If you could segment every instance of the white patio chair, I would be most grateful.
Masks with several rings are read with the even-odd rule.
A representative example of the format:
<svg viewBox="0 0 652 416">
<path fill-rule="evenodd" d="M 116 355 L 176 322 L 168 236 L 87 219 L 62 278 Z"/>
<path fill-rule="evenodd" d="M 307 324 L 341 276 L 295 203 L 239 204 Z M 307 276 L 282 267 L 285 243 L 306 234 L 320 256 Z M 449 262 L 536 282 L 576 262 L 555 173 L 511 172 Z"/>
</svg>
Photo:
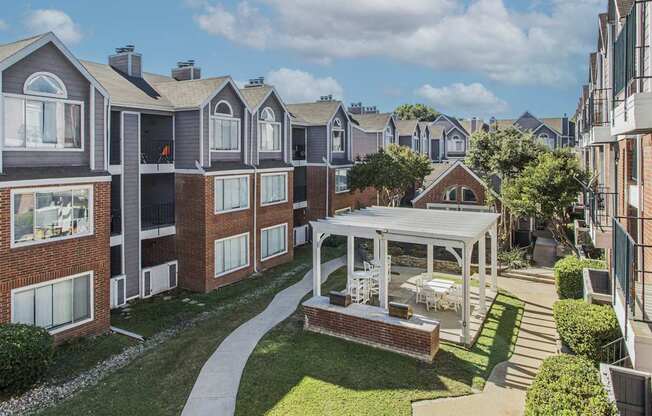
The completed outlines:
<svg viewBox="0 0 652 416">
<path fill-rule="evenodd" d="M 438 310 L 440 306 L 441 300 L 440 295 L 439 297 L 435 291 L 426 289 L 425 291 L 424 289 L 425 301 L 426 308 L 429 312 L 431 308 Z"/>
<path fill-rule="evenodd" d="M 423 279 L 423 278 L 419 276 L 415 279 L 416 293 L 416 303 L 426 303 L 426 294 L 424 290 Z"/>
<path fill-rule="evenodd" d="M 460 285 L 455 284 L 450 290 L 442 299 L 442 306 L 447 309 L 452 309 L 457 312 L 461 309 L 463 300 L 462 290 Z"/>
</svg>

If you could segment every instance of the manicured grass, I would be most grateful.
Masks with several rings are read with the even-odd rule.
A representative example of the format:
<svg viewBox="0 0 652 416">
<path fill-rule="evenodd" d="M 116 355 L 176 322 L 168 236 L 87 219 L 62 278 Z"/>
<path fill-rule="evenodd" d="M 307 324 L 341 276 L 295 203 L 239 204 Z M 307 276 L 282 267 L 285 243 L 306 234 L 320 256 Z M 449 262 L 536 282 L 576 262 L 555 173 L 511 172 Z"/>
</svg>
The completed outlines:
<svg viewBox="0 0 652 416">
<path fill-rule="evenodd" d="M 113 322 L 119 326 L 146 335 L 150 335 L 205 311 L 212 311 L 211 317 L 183 330 L 179 334 L 141 356 L 125 367 L 108 376 L 98 384 L 53 407 L 43 410 L 38 414 L 67 416 L 71 414 L 98 415 L 179 415 L 202 366 L 224 338 L 236 328 L 262 311 L 280 290 L 300 280 L 311 267 L 312 260 L 310 246 L 295 251 L 295 259 L 292 263 L 269 270 L 256 277 L 205 295 L 182 293 L 169 300 L 163 300 L 164 295 L 130 304 L 130 319 Z M 323 262 L 343 254 L 345 247 L 325 247 Z M 204 308 L 181 301 L 185 296 L 204 303 Z"/>
<path fill-rule="evenodd" d="M 517 337 L 523 310 L 523 302 L 502 292 L 498 297 L 489 313 L 489 317 L 475 346 L 470 350 L 448 343 L 442 344 L 433 364 L 429 365 L 407 357 L 303 330 L 302 314 L 300 310 L 268 334 L 258 346 L 247 364 L 239 390 L 236 415 L 411 415 L 411 401 L 469 394 L 475 389 L 481 389 L 494 366 L 510 357 Z M 343 289 L 345 282 L 345 272 L 341 270 L 331 276 L 322 291 Z"/>
</svg>

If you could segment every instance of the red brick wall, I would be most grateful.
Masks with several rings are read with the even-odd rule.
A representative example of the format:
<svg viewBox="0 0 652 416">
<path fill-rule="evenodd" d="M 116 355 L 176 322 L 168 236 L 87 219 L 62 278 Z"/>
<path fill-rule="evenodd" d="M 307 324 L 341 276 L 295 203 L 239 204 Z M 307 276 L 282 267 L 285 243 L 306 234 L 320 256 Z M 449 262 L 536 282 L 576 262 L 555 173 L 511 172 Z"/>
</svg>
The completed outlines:
<svg viewBox="0 0 652 416">
<path fill-rule="evenodd" d="M 405 352 L 409 354 L 417 355 L 432 360 L 439 349 L 439 326 L 432 332 L 421 331 L 409 328 L 342 314 L 333 311 L 304 306 L 304 310 L 307 328 L 319 331 L 324 330 L 328 332 L 380 345 Z"/>
<path fill-rule="evenodd" d="M 462 196 L 461 187 L 465 186 L 473 190 L 478 200 L 478 205 L 484 205 L 486 198 L 486 190 L 483 184 L 477 181 L 473 176 L 469 174 L 467 170 L 460 166 L 457 166 L 438 183 L 417 201 L 414 205 L 415 208 L 426 208 L 428 203 L 450 203 L 444 200 L 444 192 L 449 188 L 453 186 L 458 188 L 457 194 L 458 202 L 462 203 L 461 198 Z"/>
<path fill-rule="evenodd" d="M 110 182 L 93 184 L 94 234 L 90 236 L 40 244 L 25 247 L 11 248 L 10 199 L 10 189 L 0 189 L 0 323 L 10 322 L 11 316 L 11 290 L 84 272 L 94 271 L 94 321 L 56 334 L 55 338 L 57 342 L 74 337 L 101 333 L 107 331 L 110 325 L 109 305 L 110 253 L 109 237 L 110 233 Z"/>
<path fill-rule="evenodd" d="M 647 184 L 652 184 L 652 135 L 649 134 L 642 137 L 642 162 L 643 172 L 641 196 L 642 207 L 643 211 L 642 216 L 648 218 L 652 216 L 652 188 L 648 189 Z M 642 222 L 643 226 L 643 244 L 649 246 L 643 249 L 644 261 L 644 267 L 646 271 L 652 271 L 652 242 L 652 220 L 646 220 Z M 645 273 L 644 276 L 647 284 L 652 283 L 652 275 Z"/>
<path fill-rule="evenodd" d="M 326 166 L 309 166 L 306 168 L 307 182 L 307 217 L 308 221 L 311 221 L 326 217 L 326 197 L 325 193 L 326 189 Z"/>
<path fill-rule="evenodd" d="M 293 173 L 288 171 L 288 202 L 266 206 L 261 206 L 261 186 L 260 173 L 257 183 L 256 189 L 257 195 L 257 231 L 256 246 L 257 259 L 259 270 L 270 268 L 293 260 L 293 234 L 294 222 L 293 197 Z M 260 261 L 261 255 L 261 245 L 260 241 L 261 235 L 261 229 L 281 224 L 287 224 L 288 242 L 288 250 L 287 254 Z"/>
<path fill-rule="evenodd" d="M 159 238 L 143 240 L 141 243 L 141 260 L 143 268 L 155 266 L 177 259 L 176 244 L 175 236 L 168 236 Z"/>
</svg>

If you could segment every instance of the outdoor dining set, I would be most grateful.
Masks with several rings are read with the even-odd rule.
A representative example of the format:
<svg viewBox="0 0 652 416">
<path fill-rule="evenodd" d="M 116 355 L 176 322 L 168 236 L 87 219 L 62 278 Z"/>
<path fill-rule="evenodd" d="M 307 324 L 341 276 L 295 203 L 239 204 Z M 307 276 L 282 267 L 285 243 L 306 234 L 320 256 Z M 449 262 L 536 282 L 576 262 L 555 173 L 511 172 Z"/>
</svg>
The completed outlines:
<svg viewBox="0 0 652 416">
<path fill-rule="evenodd" d="M 461 286 L 449 280 L 432 278 L 432 274 L 425 273 L 415 277 L 416 295 L 416 303 L 424 303 L 428 311 L 432 308 L 436 310 L 453 310 L 458 311 L 462 306 L 463 299 Z"/>
<path fill-rule="evenodd" d="M 373 297 L 379 295 L 380 279 L 380 262 L 373 260 L 371 262 L 363 261 L 363 270 L 354 271 L 348 291 L 351 296 L 351 302 L 356 303 L 361 303 L 366 304 L 370 303 Z M 391 266 L 391 256 L 387 256 L 387 264 Z M 388 280 L 391 280 L 391 273 L 388 273 Z"/>
</svg>

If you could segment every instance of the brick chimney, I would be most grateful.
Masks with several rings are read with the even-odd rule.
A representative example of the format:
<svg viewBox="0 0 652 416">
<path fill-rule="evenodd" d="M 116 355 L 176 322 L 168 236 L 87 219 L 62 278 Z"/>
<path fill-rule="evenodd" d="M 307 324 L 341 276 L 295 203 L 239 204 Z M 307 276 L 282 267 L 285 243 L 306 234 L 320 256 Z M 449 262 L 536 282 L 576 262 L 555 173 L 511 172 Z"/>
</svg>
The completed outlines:
<svg viewBox="0 0 652 416">
<path fill-rule="evenodd" d="M 348 110 L 351 114 L 362 114 L 363 109 L 362 104 L 362 102 L 357 102 L 359 103 L 351 103 Z"/>
<path fill-rule="evenodd" d="M 177 61 L 177 66 L 171 70 L 171 75 L 175 80 L 180 81 L 193 80 L 201 78 L 201 68 L 195 66 L 195 60 Z"/>
<path fill-rule="evenodd" d="M 142 55 L 135 52 L 135 45 L 125 45 L 127 46 L 116 48 L 114 55 L 110 55 L 108 60 L 111 67 L 129 76 L 141 78 L 142 76 Z"/>
</svg>

